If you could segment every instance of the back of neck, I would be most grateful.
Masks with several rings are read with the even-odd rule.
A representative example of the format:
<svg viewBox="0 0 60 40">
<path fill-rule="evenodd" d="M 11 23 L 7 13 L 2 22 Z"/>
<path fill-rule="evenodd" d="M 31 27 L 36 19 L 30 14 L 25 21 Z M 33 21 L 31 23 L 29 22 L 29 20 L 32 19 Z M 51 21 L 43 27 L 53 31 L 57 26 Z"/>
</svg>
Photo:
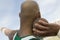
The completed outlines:
<svg viewBox="0 0 60 40">
<path fill-rule="evenodd" d="M 19 31 L 18 34 L 20 37 L 27 36 L 28 35 L 32 35 L 32 24 L 33 20 L 21 20 L 21 25 L 19 26 L 21 26 Z"/>
</svg>

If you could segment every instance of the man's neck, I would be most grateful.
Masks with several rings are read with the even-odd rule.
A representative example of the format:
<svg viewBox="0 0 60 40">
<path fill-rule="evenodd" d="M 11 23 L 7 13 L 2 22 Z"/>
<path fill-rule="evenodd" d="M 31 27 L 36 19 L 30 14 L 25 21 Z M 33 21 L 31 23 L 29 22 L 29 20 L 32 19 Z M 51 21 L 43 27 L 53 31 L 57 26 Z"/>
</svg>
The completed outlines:
<svg viewBox="0 0 60 40">
<path fill-rule="evenodd" d="M 19 36 L 22 37 L 29 35 L 32 35 L 32 21 L 26 21 L 28 22 L 24 21 L 25 22 L 21 21 L 21 23 L 20 27 L 21 25 L 20 30 L 18 33 Z"/>
</svg>

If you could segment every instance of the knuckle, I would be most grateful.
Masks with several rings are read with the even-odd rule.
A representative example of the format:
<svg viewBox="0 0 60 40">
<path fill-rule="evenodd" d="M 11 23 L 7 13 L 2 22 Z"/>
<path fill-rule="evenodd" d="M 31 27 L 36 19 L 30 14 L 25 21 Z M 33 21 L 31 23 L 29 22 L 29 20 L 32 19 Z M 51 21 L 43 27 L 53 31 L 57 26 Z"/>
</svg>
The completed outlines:
<svg viewBox="0 0 60 40">
<path fill-rule="evenodd" d="M 34 33 L 36 30 L 34 27 L 33 29 Z"/>
</svg>

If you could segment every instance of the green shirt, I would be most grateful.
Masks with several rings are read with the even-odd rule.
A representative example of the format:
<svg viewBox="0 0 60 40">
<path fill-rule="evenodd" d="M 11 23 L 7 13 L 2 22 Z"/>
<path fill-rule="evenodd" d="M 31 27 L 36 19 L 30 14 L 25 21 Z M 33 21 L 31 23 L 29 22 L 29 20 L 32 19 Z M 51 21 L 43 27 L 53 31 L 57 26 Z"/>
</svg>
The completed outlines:
<svg viewBox="0 0 60 40">
<path fill-rule="evenodd" d="M 40 40 L 40 38 L 38 38 L 32 35 L 30 36 L 21 37 L 16 34 L 14 39 L 12 40 Z"/>
</svg>

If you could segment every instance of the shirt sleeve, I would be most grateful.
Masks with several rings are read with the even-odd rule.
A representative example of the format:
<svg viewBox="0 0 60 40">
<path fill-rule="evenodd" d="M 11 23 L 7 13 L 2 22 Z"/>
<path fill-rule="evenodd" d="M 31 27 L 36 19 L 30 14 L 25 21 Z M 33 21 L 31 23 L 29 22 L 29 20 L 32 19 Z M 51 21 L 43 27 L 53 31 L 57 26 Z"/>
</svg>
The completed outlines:
<svg viewBox="0 0 60 40">
<path fill-rule="evenodd" d="M 60 29 L 57 35 L 60 39 Z"/>
</svg>

